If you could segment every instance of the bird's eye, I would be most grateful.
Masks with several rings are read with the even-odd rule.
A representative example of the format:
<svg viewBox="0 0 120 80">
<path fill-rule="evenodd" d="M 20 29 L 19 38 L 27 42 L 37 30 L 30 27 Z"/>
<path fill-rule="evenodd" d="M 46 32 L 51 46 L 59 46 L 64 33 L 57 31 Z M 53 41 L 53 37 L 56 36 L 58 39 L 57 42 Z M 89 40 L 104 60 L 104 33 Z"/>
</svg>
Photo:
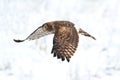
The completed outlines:
<svg viewBox="0 0 120 80">
<path fill-rule="evenodd" d="M 47 25 L 45 23 L 42 27 L 46 29 L 47 27 Z"/>
<path fill-rule="evenodd" d="M 47 25 L 43 26 L 46 28 L 47 28 Z"/>
</svg>

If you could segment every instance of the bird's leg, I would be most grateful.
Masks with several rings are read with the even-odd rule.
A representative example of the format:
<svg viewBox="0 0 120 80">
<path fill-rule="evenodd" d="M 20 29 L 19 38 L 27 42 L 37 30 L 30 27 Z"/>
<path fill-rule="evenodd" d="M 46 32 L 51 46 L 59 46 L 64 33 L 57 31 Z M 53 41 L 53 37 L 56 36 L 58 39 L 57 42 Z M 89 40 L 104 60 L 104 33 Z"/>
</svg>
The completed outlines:
<svg viewBox="0 0 120 80">
<path fill-rule="evenodd" d="M 78 32 L 79 34 L 90 37 L 94 39 L 95 41 L 96 39 L 96 38 L 86 32 L 80 28 Z"/>
</svg>

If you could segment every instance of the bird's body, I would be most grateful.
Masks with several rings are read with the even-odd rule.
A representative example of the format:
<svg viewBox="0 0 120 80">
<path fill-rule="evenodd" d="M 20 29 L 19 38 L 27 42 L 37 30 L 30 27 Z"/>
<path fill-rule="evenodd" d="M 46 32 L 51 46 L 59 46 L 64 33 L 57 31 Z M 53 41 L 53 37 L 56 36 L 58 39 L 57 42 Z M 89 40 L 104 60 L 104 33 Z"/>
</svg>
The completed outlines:
<svg viewBox="0 0 120 80">
<path fill-rule="evenodd" d="M 81 29 L 80 29 L 78 33 L 76 29 L 77 28 L 75 28 L 73 23 L 69 21 L 51 21 L 53 22 L 48 22 L 43 24 L 43 25 L 39 27 L 25 39 L 23 40 L 13 40 L 16 42 L 22 42 L 26 40 L 31 40 L 38 39 L 43 36 L 51 34 L 54 34 L 53 43 L 53 47 L 51 51 L 52 54 L 53 52 L 55 58 L 57 55 L 58 60 L 60 58 L 63 62 L 65 59 L 69 62 L 71 57 L 75 52 L 78 45 L 79 37 L 79 33 L 86 36 L 92 37 L 94 40 L 95 38 L 86 32 Z"/>
</svg>

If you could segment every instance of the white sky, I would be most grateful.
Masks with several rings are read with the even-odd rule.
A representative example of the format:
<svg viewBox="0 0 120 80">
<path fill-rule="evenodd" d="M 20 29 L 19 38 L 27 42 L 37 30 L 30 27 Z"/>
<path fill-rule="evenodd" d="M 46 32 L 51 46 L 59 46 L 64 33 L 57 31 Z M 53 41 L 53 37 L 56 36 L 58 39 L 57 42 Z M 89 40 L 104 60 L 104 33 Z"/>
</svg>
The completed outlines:
<svg viewBox="0 0 120 80">
<path fill-rule="evenodd" d="M 120 78 L 120 53 L 119 55 L 120 47 L 120 36 L 119 38 L 120 30 L 120 4 L 119 6 L 120 0 L 0 0 L 0 38 L 1 36 L 0 43 L 0 80 L 119 80 Z M 53 58 L 53 55 L 50 54 L 52 47 L 52 41 L 53 35 L 50 35 L 35 41 L 27 41 L 23 43 L 18 44 L 14 42 L 13 43 L 13 39 L 23 39 L 25 38 L 33 31 L 38 27 L 44 23 L 48 21 L 53 21 L 55 20 L 68 20 L 73 22 L 76 24 L 76 28 L 81 28 L 86 31 L 92 35 L 96 37 L 97 40 L 95 41 L 89 38 L 80 35 L 80 40 L 78 48 L 75 54 L 72 58 L 70 63 L 64 62 L 62 62 L 56 58 Z"/>
</svg>

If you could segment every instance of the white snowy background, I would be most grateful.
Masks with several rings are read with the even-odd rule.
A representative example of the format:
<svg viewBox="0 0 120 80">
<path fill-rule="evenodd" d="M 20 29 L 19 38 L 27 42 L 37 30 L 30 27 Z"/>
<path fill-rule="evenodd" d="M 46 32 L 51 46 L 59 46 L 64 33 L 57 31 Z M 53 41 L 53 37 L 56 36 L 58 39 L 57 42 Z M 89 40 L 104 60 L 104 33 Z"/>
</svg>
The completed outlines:
<svg viewBox="0 0 120 80">
<path fill-rule="evenodd" d="M 0 80 L 120 80 L 120 0 L 0 0 Z M 49 21 L 53 21 L 56 20 L 68 20 L 76 24 L 76 28 L 81 28 L 86 31 L 92 35 L 96 37 L 97 40 L 94 40 L 80 35 L 80 40 L 79 45 L 75 54 L 71 59 L 70 63 L 65 62 L 67 61 L 61 62 L 63 61 L 56 59 L 58 58 L 53 58 L 53 55 L 51 55 L 52 43 L 53 35 L 51 35 L 32 41 L 26 41 L 22 43 L 16 43 L 12 40 L 15 39 L 23 39 L 25 38 L 38 27 L 44 23 Z"/>
</svg>

